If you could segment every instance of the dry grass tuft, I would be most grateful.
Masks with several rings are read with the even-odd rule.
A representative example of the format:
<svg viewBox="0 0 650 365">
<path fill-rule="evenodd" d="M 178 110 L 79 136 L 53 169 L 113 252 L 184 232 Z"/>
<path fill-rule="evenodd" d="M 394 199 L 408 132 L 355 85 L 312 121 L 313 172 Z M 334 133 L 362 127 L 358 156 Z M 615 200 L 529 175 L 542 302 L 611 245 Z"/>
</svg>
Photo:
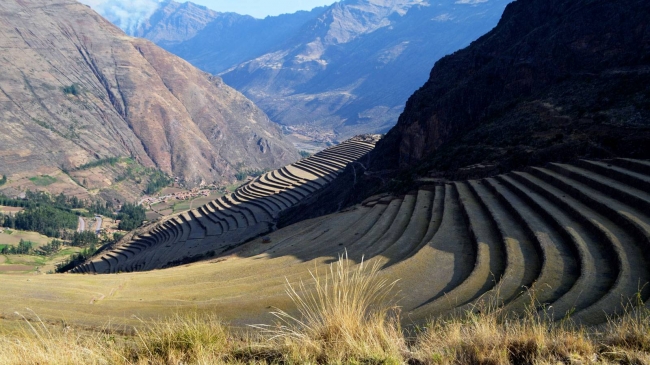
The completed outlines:
<svg viewBox="0 0 650 365">
<path fill-rule="evenodd" d="M 223 362 L 228 356 L 231 351 L 231 342 L 228 327 L 214 315 L 203 316 L 193 313 L 184 315 L 179 315 L 163 320 L 144 324 L 144 329 L 136 330 L 136 339 L 133 345 L 125 347 L 125 357 L 130 363 L 139 364 L 211 364 Z"/>
<path fill-rule="evenodd" d="M 381 363 L 399 363 L 406 346 L 399 324 L 399 313 L 391 295 L 395 282 L 389 283 L 379 277 L 379 265 L 368 266 L 363 260 L 357 267 L 345 254 L 335 263 L 331 265 L 323 278 L 316 272 L 311 272 L 312 282 L 310 286 L 301 281 L 297 288 L 287 282 L 287 293 L 297 308 L 299 315 L 294 316 L 280 309 L 273 313 L 279 321 L 275 326 L 255 326 L 263 331 L 272 345 L 283 350 L 290 362 L 342 363 L 346 362 Z"/>
<path fill-rule="evenodd" d="M 617 363 L 626 364 L 650 364 L 650 308 L 643 306 L 643 302 L 639 301 L 636 306 L 629 307 L 624 316 L 617 318 L 611 318 L 601 335 L 600 351 L 604 359 Z"/>
<path fill-rule="evenodd" d="M 494 313 L 476 314 L 471 313 L 462 318 L 458 317 L 445 320 L 434 320 L 418 338 L 415 348 L 416 357 L 424 363 L 431 364 L 481 364 L 490 365 L 513 364 L 537 364 L 541 361 L 549 361 L 554 364 L 558 363 L 591 363 L 596 356 L 596 349 L 584 329 L 567 324 L 546 322 L 541 317 L 534 315 L 524 318 L 504 320 Z"/>
<path fill-rule="evenodd" d="M 48 326 L 36 316 L 37 321 L 31 323 L 25 319 L 25 326 L 23 331 L 9 335 L 7 334 L 0 336 L 0 364 L 7 365 L 30 365 L 53 364 L 59 365 L 88 364 L 107 364 L 122 363 L 123 357 L 112 338 L 101 333 L 83 334 L 65 326 L 57 327 Z"/>
</svg>

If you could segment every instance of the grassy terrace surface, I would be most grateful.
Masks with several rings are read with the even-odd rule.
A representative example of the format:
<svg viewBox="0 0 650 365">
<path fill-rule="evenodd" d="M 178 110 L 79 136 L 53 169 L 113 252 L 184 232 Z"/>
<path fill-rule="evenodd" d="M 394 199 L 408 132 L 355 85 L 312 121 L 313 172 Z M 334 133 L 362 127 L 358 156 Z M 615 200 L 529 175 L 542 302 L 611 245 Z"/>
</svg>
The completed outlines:
<svg viewBox="0 0 650 365">
<path fill-rule="evenodd" d="M 458 316 L 486 303 L 497 302 L 504 314 L 516 316 L 529 310 L 557 321 L 567 318 L 584 325 L 598 325 L 622 313 L 631 299 L 647 303 L 650 297 L 648 248 L 650 229 L 649 162 L 623 159 L 608 161 L 582 161 L 573 165 L 556 164 L 478 181 L 458 182 L 427 186 L 404 196 L 378 196 L 339 213 L 306 221 L 287 227 L 201 262 L 162 270 L 108 275 L 73 275 L 9 276 L 0 287 L 0 296 L 4 299 L 0 314 L 6 318 L 15 318 L 14 312 L 30 308 L 48 320 L 60 320 L 89 326 L 135 324 L 141 319 L 157 318 L 188 309 L 213 313 L 236 326 L 270 321 L 269 308 L 295 310 L 285 294 L 285 281 L 295 283 L 310 276 L 308 272 L 332 262 L 345 250 L 356 263 L 364 257 L 369 264 L 379 265 L 378 277 L 389 282 L 399 280 L 392 291 L 406 293 L 399 302 L 402 309 L 404 325 L 422 325 L 432 316 L 443 318 Z M 104 265 L 115 265 L 155 243 L 156 234 L 166 238 L 183 237 L 190 243 L 194 233 L 242 226 L 251 216 L 251 211 L 221 206 L 231 202 L 223 201 L 209 206 L 198 215 L 182 215 L 177 224 L 130 246 L 108 251 L 102 261 Z M 186 245 L 173 243 L 151 251 L 151 259 L 181 251 Z"/>
<path fill-rule="evenodd" d="M 32 319 L 14 322 L 4 321 L 0 337 L 0 364 L 249 364 L 505 364 L 646 364 L 650 359 L 650 310 L 629 305 L 623 315 L 599 327 L 577 327 L 570 321 L 554 322 L 544 313 L 528 310 L 522 316 L 512 317 L 504 313 L 497 298 L 457 316 L 429 321 L 424 325 L 406 332 L 400 325 L 400 315 L 393 289 L 395 284 L 381 277 L 378 263 L 359 265 L 340 257 L 337 262 L 322 270 L 313 270 L 311 280 L 285 284 L 285 288 L 292 305 L 298 311 L 286 312 L 281 309 L 271 309 L 276 322 L 251 322 L 256 324 L 246 329 L 231 326 L 219 318 L 218 311 L 203 313 L 192 310 L 177 310 L 176 314 L 162 319 L 140 321 L 136 327 L 125 327 L 113 332 L 108 326 L 86 329 L 68 326 L 66 320 L 54 325 L 43 322 L 31 311 L 25 311 Z"/>
</svg>

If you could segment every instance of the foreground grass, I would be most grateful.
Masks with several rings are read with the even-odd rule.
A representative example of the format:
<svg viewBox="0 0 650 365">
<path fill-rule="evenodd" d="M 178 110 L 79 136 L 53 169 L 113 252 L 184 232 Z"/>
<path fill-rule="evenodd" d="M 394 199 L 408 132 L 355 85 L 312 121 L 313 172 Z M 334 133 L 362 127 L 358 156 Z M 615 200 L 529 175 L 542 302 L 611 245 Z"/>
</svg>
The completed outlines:
<svg viewBox="0 0 650 365">
<path fill-rule="evenodd" d="M 378 274 L 378 267 L 353 266 L 343 257 L 323 276 L 314 271 L 312 283 L 287 284 L 287 292 L 298 310 L 293 314 L 280 310 L 272 312 L 278 320 L 273 324 L 252 326 L 248 329 L 233 329 L 213 315 L 184 314 L 158 321 L 144 322 L 127 335 L 106 331 L 85 331 L 72 329 L 64 325 L 52 326 L 38 321 L 25 321 L 21 329 L 0 335 L 0 364 L 249 364 L 304 364 L 485 364 L 650 364 L 650 310 L 642 306 L 630 307 L 626 314 L 596 328 L 584 328 L 573 325 L 570 321 L 548 322 L 542 314 L 532 312 L 520 318 L 503 317 L 498 308 L 445 319 L 435 319 L 426 326 L 409 331 L 400 328 L 399 313 L 390 295 L 393 283 L 382 281 Z"/>
</svg>

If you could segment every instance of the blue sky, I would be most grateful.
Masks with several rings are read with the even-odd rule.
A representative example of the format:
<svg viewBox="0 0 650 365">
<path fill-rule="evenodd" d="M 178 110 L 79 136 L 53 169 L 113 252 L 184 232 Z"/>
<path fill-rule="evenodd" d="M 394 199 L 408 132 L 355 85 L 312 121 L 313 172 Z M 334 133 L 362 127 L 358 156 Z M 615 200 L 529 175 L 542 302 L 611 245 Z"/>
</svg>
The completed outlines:
<svg viewBox="0 0 650 365">
<path fill-rule="evenodd" d="M 315 7 L 332 4 L 336 0 L 193 0 L 192 2 L 199 4 L 220 12 L 233 12 L 250 15 L 255 17 L 262 18 L 268 15 L 277 15 L 285 13 L 292 13 L 299 10 L 310 10 Z M 110 13 L 115 14 L 120 14 L 121 17 L 134 18 L 144 16 L 153 12 L 161 0 L 78 0 L 81 2 L 90 6 L 103 15 Z M 186 2 L 183 0 L 175 0 L 181 2 Z"/>
<path fill-rule="evenodd" d="M 317 6 L 329 5 L 335 2 L 334 0 L 244 0 L 197 0 L 192 2 L 203 5 L 218 11 L 227 11 L 251 15 L 255 17 L 262 18 L 268 15 L 277 15 L 285 13 L 292 13 L 299 10 L 310 10 Z"/>
</svg>

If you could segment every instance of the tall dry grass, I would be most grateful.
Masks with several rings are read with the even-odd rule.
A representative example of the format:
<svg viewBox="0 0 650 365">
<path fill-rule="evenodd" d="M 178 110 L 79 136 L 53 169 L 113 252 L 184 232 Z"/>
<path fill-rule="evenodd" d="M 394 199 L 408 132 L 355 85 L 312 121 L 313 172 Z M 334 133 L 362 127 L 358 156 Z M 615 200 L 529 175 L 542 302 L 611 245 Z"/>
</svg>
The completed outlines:
<svg viewBox="0 0 650 365">
<path fill-rule="evenodd" d="M 297 287 L 287 282 L 287 294 L 295 304 L 298 314 L 294 316 L 280 309 L 271 313 L 279 320 L 272 326 L 254 326 L 268 336 L 272 346 L 285 352 L 289 361 L 300 363 L 344 363 L 348 362 L 399 363 L 407 347 L 400 327 L 399 312 L 392 295 L 395 283 L 379 278 L 379 264 L 369 266 L 363 261 L 358 265 L 347 259 L 347 253 L 330 266 L 324 276 L 319 275 L 318 271 L 311 272 L 311 283 L 300 282 Z"/>
<path fill-rule="evenodd" d="M 130 336 L 111 334 L 104 331 L 86 332 L 63 326 L 50 326 L 39 320 L 25 320 L 22 332 L 0 334 L 0 364 L 21 365 L 116 364 L 120 365 L 267 364 L 469 364 L 475 365 L 528 364 L 650 364 L 650 310 L 640 302 L 629 307 L 625 315 L 611 319 L 604 325 L 591 328 L 578 327 L 569 320 L 554 322 L 534 309 L 519 317 L 510 317 L 502 313 L 497 301 L 460 315 L 434 319 L 429 324 L 414 331 L 405 331 L 400 327 L 399 316 L 392 293 L 394 283 L 383 280 L 379 274 L 379 267 L 365 264 L 356 265 L 342 257 L 324 273 L 313 272 L 309 283 L 287 284 L 287 293 L 295 305 L 295 311 L 275 310 L 276 324 L 263 326 L 258 325 L 243 333 L 234 330 L 213 315 L 184 314 L 158 321 L 143 322 Z"/>
<path fill-rule="evenodd" d="M 24 317 L 24 325 L 20 331 L 9 334 L 4 332 L 0 337 L 0 364 L 15 365 L 38 365 L 51 364 L 60 365 L 93 364 L 107 364 L 122 363 L 121 347 L 117 345 L 110 337 L 99 332 L 93 333 L 82 333 L 66 326 L 53 326 L 47 325 L 36 316 L 36 321 L 29 321 Z"/>
</svg>

